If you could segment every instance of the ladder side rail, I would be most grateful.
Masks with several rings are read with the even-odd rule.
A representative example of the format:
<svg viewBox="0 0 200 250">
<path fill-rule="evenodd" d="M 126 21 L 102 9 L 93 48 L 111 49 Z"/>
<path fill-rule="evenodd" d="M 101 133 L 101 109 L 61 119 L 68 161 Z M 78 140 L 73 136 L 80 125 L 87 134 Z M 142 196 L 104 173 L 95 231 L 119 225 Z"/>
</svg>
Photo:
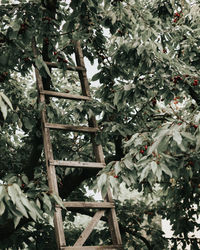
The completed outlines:
<svg viewBox="0 0 200 250">
<path fill-rule="evenodd" d="M 95 135 L 91 135 L 91 139 L 93 147 L 93 151 L 97 162 L 100 162 L 105 164 L 104 156 L 102 148 L 102 146 L 95 143 Z M 83 53 L 81 47 L 80 41 L 75 41 L 74 43 L 75 49 L 75 53 L 77 66 L 81 66 L 85 68 L 85 65 L 83 57 Z M 82 91 L 83 95 L 90 96 L 89 85 L 87 77 L 86 71 L 82 71 L 78 73 L 80 78 Z M 91 117 L 88 122 L 90 127 L 97 127 L 97 125 L 95 117 Z"/>
<path fill-rule="evenodd" d="M 78 72 L 81 83 L 81 86 L 83 95 L 90 97 L 89 83 L 87 77 L 86 70 L 84 62 L 83 55 L 80 43 L 80 41 L 74 41 L 75 54 L 77 66 L 80 66 L 84 68 L 85 69 L 84 71 L 80 71 Z"/>
<path fill-rule="evenodd" d="M 45 155 L 46 162 L 47 174 L 49 190 L 51 192 L 53 192 L 58 195 L 58 188 L 55 167 L 54 165 L 50 165 L 49 162 L 54 160 L 53 159 L 53 155 L 52 146 L 50 140 L 50 129 L 45 127 L 45 123 L 47 122 L 46 108 L 45 95 L 41 94 L 43 90 L 44 92 L 42 79 L 40 75 L 39 71 L 35 66 L 35 73 L 37 86 L 39 97 L 39 102 L 43 105 L 41 113 L 41 124 L 42 130 L 43 140 Z M 62 246 L 66 246 L 63 224 L 61 210 L 61 208 L 56 208 L 54 215 L 54 222 L 56 239 L 58 247 Z M 32 44 L 32 48 L 35 59 L 37 56 L 37 51 L 35 39 L 33 37 Z"/>
<path fill-rule="evenodd" d="M 122 241 L 118 223 L 115 208 L 111 208 L 109 212 L 108 213 L 108 222 L 111 234 L 111 239 L 112 237 L 113 244 L 122 244 Z M 93 134 L 91 136 L 92 146 L 93 144 L 93 149 L 96 159 L 97 162 L 105 163 L 104 155 L 102 147 L 102 145 L 98 144 L 97 146 L 95 138 L 96 136 L 97 135 Z M 82 50 L 81 46 L 80 41 L 76 41 L 78 42 L 75 42 L 75 50 L 76 60 L 77 66 L 80 66 L 85 67 Z M 80 79 L 82 88 L 83 94 L 87 95 L 87 89 L 89 92 L 89 85 L 86 72 L 79 72 Z M 113 202 L 113 200 L 111 192 L 109 188 L 108 189 L 107 194 L 104 200 L 108 202 Z M 89 126 L 93 127 L 97 127 L 97 123 L 95 118 L 94 116 L 89 119 Z"/>
</svg>

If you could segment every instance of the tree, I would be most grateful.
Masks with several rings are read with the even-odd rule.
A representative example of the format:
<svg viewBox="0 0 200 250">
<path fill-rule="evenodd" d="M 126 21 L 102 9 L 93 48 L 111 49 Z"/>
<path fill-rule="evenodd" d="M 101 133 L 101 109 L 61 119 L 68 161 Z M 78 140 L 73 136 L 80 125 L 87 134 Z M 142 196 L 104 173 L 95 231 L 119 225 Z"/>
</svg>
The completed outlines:
<svg viewBox="0 0 200 250">
<path fill-rule="evenodd" d="M 97 138 L 103 145 L 107 166 L 100 172 L 58 168 L 57 173 L 59 180 L 59 195 L 64 199 L 87 197 L 86 187 L 100 189 L 103 196 L 109 184 L 115 196 L 119 191 L 121 182 L 130 190 L 137 190 L 147 197 L 152 197 L 156 194 L 159 198 L 151 206 L 141 202 L 125 201 L 118 209 L 121 229 L 126 247 L 131 246 L 141 249 L 164 249 L 166 243 L 160 230 L 152 231 L 151 220 L 156 214 L 171 221 L 176 238 L 173 243 L 174 250 L 179 242 L 192 244 L 193 249 L 198 249 L 198 239 L 190 239 L 189 234 L 200 227 L 195 218 L 199 213 L 200 182 L 199 177 L 200 162 L 199 151 L 200 146 L 199 109 L 200 102 L 199 73 L 199 12 L 200 6 L 199 1 L 147 1 L 132 0 L 94 1 L 88 0 L 80 1 L 74 0 L 69 3 L 65 1 L 47 0 L 37 1 L 25 1 L 15 4 L 5 0 L 0 7 L 1 22 L 0 45 L 0 77 L 1 139 L 0 148 L 1 152 L 0 177 L 2 181 L 0 188 L 0 224 L 1 248 L 14 247 L 22 249 L 27 245 L 33 248 L 48 249 L 55 249 L 55 242 L 50 240 L 53 233 L 52 224 L 52 217 L 56 201 L 60 204 L 60 198 L 48 192 L 40 125 L 40 111 L 42 107 L 37 104 L 37 92 L 33 75 L 33 65 L 39 69 L 43 79 L 45 89 L 77 93 L 80 88 L 76 74 L 66 71 L 66 65 L 74 65 L 71 40 L 81 40 L 84 55 L 92 63 L 98 60 L 98 73 L 94 75 L 90 82 L 99 80 L 100 86 L 91 88 L 95 100 L 90 104 L 45 100 L 48 104 L 48 117 L 50 121 L 58 121 L 62 123 L 87 124 L 87 113 L 98 116 L 98 125 L 102 131 Z M 80 160 L 87 161 L 93 159 L 90 139 L 87 135 L 54 133 L 52 135 L 54 155 L 58 159 Z M 70 212 L 64 211 L 62 215 L 73 221 L 76 213 L 90 215 L 86 211 L 78 210 Z M 39 50 L 39 56 L 34 59 L 31 44 L 34 36 Z M 57 62 L 60 69 L 54 72 L 44 61 Z M 73 228 L 68 222 L 66 233 L 76 235 L 80 229 Z M 97 231 L 100 240 L 107 242 L 106 229 Z M 141 224 L 147 216 L 149 224 Z M 92 236 L 90 240 L 94 242 L 98 239 Z M 152 237 L 146 237 L 143 230 Z"/>
</svg>

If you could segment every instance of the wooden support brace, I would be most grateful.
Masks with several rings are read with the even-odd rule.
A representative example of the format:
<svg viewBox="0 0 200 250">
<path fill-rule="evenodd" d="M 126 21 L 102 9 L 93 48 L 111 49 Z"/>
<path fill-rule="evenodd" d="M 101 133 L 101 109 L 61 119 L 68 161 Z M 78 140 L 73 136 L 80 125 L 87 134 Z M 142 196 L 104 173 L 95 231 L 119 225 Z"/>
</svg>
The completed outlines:
<svg viewBox="0 0 200 250">
<path fill-rule="evenodd" d="M 85 242 L 93 230 L 95 226 L 96 226 L 100 219 L 104 214 L 105 210 L 99 210 L 101 211 L 97 211 L 90 222 L 89 223 L 78 239 L 74 245 L 75 246 L 82 246 Z"/>
</svg>

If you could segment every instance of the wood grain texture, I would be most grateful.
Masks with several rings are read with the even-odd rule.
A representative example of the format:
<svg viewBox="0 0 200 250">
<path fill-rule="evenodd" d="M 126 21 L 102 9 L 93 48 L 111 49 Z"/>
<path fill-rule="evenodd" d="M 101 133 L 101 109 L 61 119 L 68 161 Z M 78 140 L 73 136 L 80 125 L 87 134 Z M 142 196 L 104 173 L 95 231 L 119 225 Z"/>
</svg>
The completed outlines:
<svg viewBox="0 0 200 250">
<path fill-rule="evenodd" d="M 98 130 L 100 129 L 91 127 L 83 126 L 76 126 L 63 124 L 49 123 L 45 123 L 45 128 L 58 129 L 70 131 L 79 132 L 94 133 L 100 131 Z"/>
<path fill-rule="evenodd" d="M 60 250 L 123 250 L 125 249 L 121 246 L 123 245 L 111 245 L 109 246 L 79 246 L 65 247 L 61 247 Z"/>
<path fill-rule="evenodd" d="M 89 222 L 87 226 L 81 234 L 77 241 L 75 242 L 74 246 L 82 246 L 85 242 L 99 221 L 104 214 L 105 212 L 105 210 L 99 210 L 101 211 L 97 211 L 90 222 Z"/>
<path fill-rule="evenodd" d="M 44 90 L 39 93 L 41 94 L 47 95 L 49 96 L 59 98 L 67 99 L 76 100 L 91 101 L 92 99 L 90 97 L 78 95 L 71 94 L 59 92 L 53 91 Z"/>
<path fill-rule="evenodd" d="M 96 208 L 100 209 L 107 208 L 115 208 L 114 203 L 108 202 L 85 202 L 77 201 L 75 202 L 63 202 L 63 205 L 67 208 Z"/>
<path fill-rule="evenodd" d="M 85 67 L 79 66 L 72 66 L 66 65 L 66 69 L 68 70 L 75 71 L 79 71 L 77 72 L 82 71 L 86 71 Z M 57 63 L 49 62 L 45 61 L 46 65 L 51 68 L 59 68 L 59 64 Z"/>
<path fill-rule="evenodd" d="M 105 167 L 105 164 L 103 163 L 92 162 L 88 162 L 72 161 L 68 161 L 56 160 L 52 160 L 54 161 L 50 161 L 50 165 L 61 166 L 69 167 L 80 168 L 100 168 L 100 169 Z"/>
</svg>

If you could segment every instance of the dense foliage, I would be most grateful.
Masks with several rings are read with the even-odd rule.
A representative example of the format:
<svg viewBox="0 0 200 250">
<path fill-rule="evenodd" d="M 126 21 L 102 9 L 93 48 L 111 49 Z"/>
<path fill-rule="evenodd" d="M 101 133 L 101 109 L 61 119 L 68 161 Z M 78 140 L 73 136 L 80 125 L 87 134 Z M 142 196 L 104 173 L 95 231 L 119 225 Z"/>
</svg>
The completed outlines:
<svg viewBox="0 0 200 250">
<path fill-rule="evenodd" d="M 37 101 L 37 91 L 33 71 L 33 66 L 37 67 L 42 75 L 45 89 L 74 93 L 80 93 L 80 85 L 77 73 L 66 72 L 66 65 L 75 65 L 72 44 L 72 40 L 81 40 L 84 55 L 92 64 L 98 62 L 98 72 L 92 78 L 91 91 L 94 101 L 87 103 L 58 100 L 47 100 L 49 121 L 70 124 L 87 124 L 87 115 L 96 115 L 101 132 L 97 136 L 97 140 L 103 145 L 107 166 L 99 174 L 95 171 L 57 168 L 60 196 L 64 199 L 93 199 L 87 196 L 87 188 L 99 189 L 105 195 L 106 189 L 110 185 L 116 198 L 123 182 L 130 191 L 140 191 L 143 197 L 142 201 L 126 200 L 122 202 L 118 201 L 118 215 L 125 248 L 132 247 L 136 249 L 167 249 L 167 243 L 160 230 L 152 225 L 152 219 L 157 216 L 170 220 L 176 238 L 171 242 L 174 250 L 179 243 L 192 243 L 192 249 L 199 249 L 198 240 L 189 236 L 200 227 L 196 220 L 199 213 L 200 181 L 199 173 L 200 169 L 200 88 L 199 84 L 200 32 L 200 1 L 152 0 L 124 0 L 84 0 L 60 1 L 52 0 L 22 1 L 14 3 L 4 0 L 0 8 L 0 21 L 1 25 L 0 38 L 0 150 L 0 222 L 1 248 L 23 249 L 27 245 L 32 249 L 55 249 L 55 240 L 53 239 L 52 218 L 55 202 L 60 203 L 60 198 L 48 192 L 40 123 L 40 112 L 42 108 Z M 93 154 L 89 136 L 75 133 L 52 132 L 53 148 L 55 159 L 93 161 Z M 67 237 L 74 240 L 82 228 L 72 227 L 76 212 L 90 216 L 91 212 L 83 210 L 69 212 L 64 210 L 62 215 L 67 217 L 66 230 Z M 97 232 L 98 238 L 92 235 L 88 243 L 95 244 L 107 243 L 107 227 L 103 224 Z M 39 53 L 37 59 L 32 54 L 32 38 L 35 37 Z M 57 62 L 60 69 L 54 70 L 47 67 L 45 61 Z"/>
</svg>

